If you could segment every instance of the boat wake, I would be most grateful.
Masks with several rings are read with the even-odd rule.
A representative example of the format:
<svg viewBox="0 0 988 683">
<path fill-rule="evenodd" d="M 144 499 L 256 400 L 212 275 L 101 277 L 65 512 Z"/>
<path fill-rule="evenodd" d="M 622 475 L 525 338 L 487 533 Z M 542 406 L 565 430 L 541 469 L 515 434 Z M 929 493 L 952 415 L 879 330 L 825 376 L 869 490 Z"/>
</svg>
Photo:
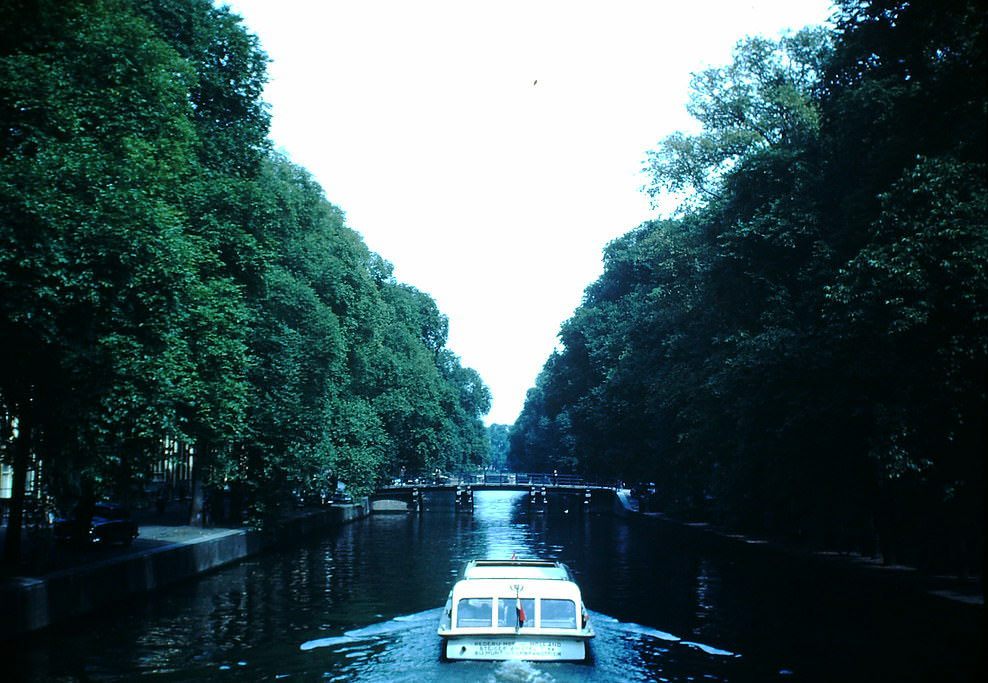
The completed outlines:
<svg viewBox="0 0 988 683">
<path fill-rule="evenodd" d="M 390 636 L 399 633 L 416 629 L 428 623 L 434 626 L 438 621 L 442 608 L 436 608 L 413 614 L 398 616 L 387 621 L 373 624 L 357 629 L 344 632 L 341 636 L 330 637 L 311 640 L 302 643 L 299 648 L 304 651 L 324 647 L 343 645 Z"/>
<path fill-rule="evenodd" d="M 710 655 L 725 657 L 741 657 L 738 654 L 698 642 L 685 640 L 672 634 L 657 629 L 628 622 L 621 622 L 614 618 L 600 613 L 590 612 L 592 622 L 597 626 L 599 632 L 602 627 L 626 635 L 648 637 L 672 643 L 702 651 Z"/>
<path fill-rule="evenodd" d="M 356 642 L 388 637 L 408 631 L 418 630 L 425 624 L 433 625 L 438 622 L 442 608 L 436 608 L 413 614 L 397 616 L 387 621 L 372 624 L 362 628 L 346 631 L 342 635 L 305 641 L 300 645 L 300 649 L 305 651 L 323 647 L 330 647 L 351 644 Z M 675 635 L 653 628 L 629 622 L 622 622 L 605 614 L 589 611 L 591 621 L 598 630 L 597 643 L 601 636 L 609 632 L 623 636 L 647 638 L 672 643 L 702 651 L 710 655 L 728 657 L 740 657 L 738 654 L 706 644 L 683 639 Z"/>
<path fill-rule="evenodd" d="M 303 652 L 320 650 L 326 653 L 312 663 L 328 668 L 323 677 L 327 680 L 355 680 L 396 681 L 435 680 L 546 683 L 557 681 L 619 680 L 626 681 L 655 680 L 656 671 L 662 671 L 677 679 L 684 675 L 697 674 L 707 680 L 735 680 L 741 655 L 712 645 L 691 640 L 648 626 L 620 621 L 605 614 L 589 612 L 597 634 L 592 645 L 594 656 L 592 663 L 530 662 L 525 661 L 444 663 L 439 661 L 440 640 L 435 631 L 443 608 L 436 608 L 413 614 L 404 615 L 332 636 L 304 641 L 299 647 Z"/>
</svg>

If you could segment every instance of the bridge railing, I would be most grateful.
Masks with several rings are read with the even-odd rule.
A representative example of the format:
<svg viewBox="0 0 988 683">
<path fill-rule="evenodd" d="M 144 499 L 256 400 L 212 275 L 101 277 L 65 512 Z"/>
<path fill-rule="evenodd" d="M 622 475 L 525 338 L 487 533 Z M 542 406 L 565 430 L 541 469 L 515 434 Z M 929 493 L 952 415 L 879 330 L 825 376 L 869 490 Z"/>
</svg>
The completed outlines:
<svg viewBox="0 0 988 683">
<path fill-rule="evenodd" d="M 577 487 L 582 486 L 611 486 L 610 482 L 606 484 L 591 482 L 579 475 L 554 473 L 508 473 L 481 472 L 477 473 L 460 473 L 452 475 L 443 475 L 419 476 L 402 480 L 394 479 L 383 487 L 408 486 L 436 486 L 448 485 L 452 486 L 469 485 L 512 485 L 555 486 Z"/>
</svg>

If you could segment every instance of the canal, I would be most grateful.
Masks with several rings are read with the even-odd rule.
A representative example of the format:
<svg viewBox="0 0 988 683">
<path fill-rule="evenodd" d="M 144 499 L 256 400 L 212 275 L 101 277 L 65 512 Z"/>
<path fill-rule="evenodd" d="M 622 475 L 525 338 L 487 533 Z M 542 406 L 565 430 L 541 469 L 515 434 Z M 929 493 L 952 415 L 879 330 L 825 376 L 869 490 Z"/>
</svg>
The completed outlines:
<svg viewBox="0 0 988 683">
<path fill-rule="evenodd" d="M 6 680 L 125 680 L 149 676 L 166 680 L 499 681 L 972 681 L 983 646 L 980 627 L 983 610 L 877 581 L 832 574 L 764 550 L 743 551 L 723 543 L 706 542 L 676 527 L 634 523 L 573 511 L 551 514 L 529 510 L 524 494 L 487 492 L 477 495 L 475 514 L 378 515 L 309 540 L 300 547 L 271 552 L 137 601 L 2 647 Z M 569 564 L 581 586 L 598 634 L 591 664 L 440 662 L 436 625 L 447 591 L 465 560 L 476 557 L 503 557 L 512 555 L 557 558 Z"/>
</svg>

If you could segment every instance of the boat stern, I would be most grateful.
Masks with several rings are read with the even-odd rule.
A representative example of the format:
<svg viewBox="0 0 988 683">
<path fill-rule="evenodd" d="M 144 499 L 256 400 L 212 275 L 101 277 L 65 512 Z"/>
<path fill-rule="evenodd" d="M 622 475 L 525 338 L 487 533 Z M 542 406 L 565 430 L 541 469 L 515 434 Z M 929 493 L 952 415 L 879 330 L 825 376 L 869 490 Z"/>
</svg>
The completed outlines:
<svg viewBox="0 0 988 683">
<path fill-rule="evenodd" d="M 455 636 L 444 638 L 443 653 L 447 660 L 491 660 L 495 661 L 512 660 L 541 661 L 584 661 L 588 656 L 586 639 L 558 638 L 547 636 L 500 636 L 479 635 L 475 636 Z"/>
</svg>

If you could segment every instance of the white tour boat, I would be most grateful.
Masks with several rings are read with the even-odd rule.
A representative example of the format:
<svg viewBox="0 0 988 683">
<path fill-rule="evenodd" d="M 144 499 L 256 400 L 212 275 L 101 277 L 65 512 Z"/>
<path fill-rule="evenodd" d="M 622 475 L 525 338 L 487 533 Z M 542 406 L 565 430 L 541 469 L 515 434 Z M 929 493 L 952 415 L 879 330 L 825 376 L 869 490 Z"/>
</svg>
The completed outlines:
<svg viewBox="0 0 988 683">
<path fill-rule="evenodd" d="M 590 658 L 589 642 L 594 635 L 579 589 L 564 564 L 553 561 L 514 558 L 506 560 L 474 560 L 467 563 L 462 577 L 451 590 L 441 617 L 438 633 L 442 640 L 441 656 L 446 659 L 499 660 L 581 661 Z"/>
</svg>

